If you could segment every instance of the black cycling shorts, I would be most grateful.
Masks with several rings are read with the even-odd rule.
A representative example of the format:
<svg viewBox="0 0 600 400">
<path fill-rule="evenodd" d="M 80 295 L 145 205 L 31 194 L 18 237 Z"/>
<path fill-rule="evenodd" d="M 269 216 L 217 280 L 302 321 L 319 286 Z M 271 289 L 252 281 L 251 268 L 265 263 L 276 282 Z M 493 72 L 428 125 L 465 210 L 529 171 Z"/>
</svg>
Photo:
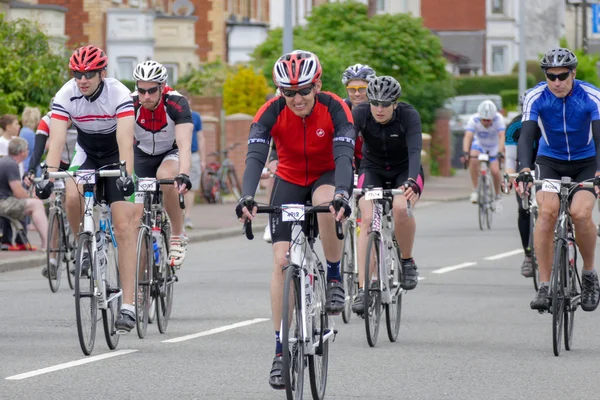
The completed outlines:
<svg viewBox="0 0 600 400">
<path fill-rule="evenodd" d="M 569 177 L 576 182 L 582 182 L 586 180 L 594 178 L 597 166 L 595 157 L 588 158 L 579 160 L 567 161 L 555 159 L 543 156 L 538 156 L 536 160 L 536 178 L 541 179 L 554 179 L 559 180 L 563 177 Z M 577 191 L 588 191 L 596 196 L 594 188 L 587 188 L 577 187 L 571 192 L 570 199 Z M 538 191 L 542 188 L 538 186 Z"/>
<path fill-rule="evenodd" d="M 398 189 L 408 178 L 408 168 L 401 172 L 381 170 L 381 169 L 363 168 L 360 173 L 357 185 L 357 188 L 379 187 L 386 189 Z M 421 194 L 423 193 L 424 185 L 424 174 L 422 166 L 421 167 L 417 179 L 417 183 L 421 190 Z"/>
<path fill-rule="evenodd" d="M 160 155 L 150 155 L 135 147 L 134 150 L 134 171 L 136 176 L 140 178 L 156 178 L 157 171 L 164 160 L 174 160 L 178 162 L 178 149 L 172 149 Z"/>
<path fill-rule="evenodd" d="M 280 206 L 284 204 L 305 204 L 309 201 L 312 201 L 312 195 L 317 188 L 323 185 L 335 186 L 335 171 L 329 171 L 324 174 L 316 181 L 312 185 L 306 186 L 297 185 L 286 181 L 277 176 L 275 178 L 270 201 L 270 206 Z M 292 222 L 283 222 L 281 214 L 269 214 L 272 242 L 291 242 L 291 236 Z M 321 204 L 312 204 L 316 206 Z"/>
</svg>

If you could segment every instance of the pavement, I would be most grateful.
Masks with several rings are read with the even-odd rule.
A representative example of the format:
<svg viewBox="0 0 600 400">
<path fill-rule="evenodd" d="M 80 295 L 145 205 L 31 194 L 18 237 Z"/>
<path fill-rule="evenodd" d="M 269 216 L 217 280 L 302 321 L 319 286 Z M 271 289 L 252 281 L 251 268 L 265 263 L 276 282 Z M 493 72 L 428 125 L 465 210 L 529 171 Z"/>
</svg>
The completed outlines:
<svg viewBox="0 0 600 400">
<path fill-rule="evenodd" d="M 194 229 L 188 230 L 187 234 L 191 243 L 210 241 L 240 235 L 241 231 L 241 224 L 237 221 L 234 211 L 234 203 L 230 202 L 223 204 L 195 204 L 191 210 L 190 217 L 194 225 Z M 465 200 L 469 197 L 471 189 L 466 170 L 458 170 L 455 176 L 449 177 L 432 176 L 426 179 L 424 191 L 421 200 L 417 203 L 416 208 L 428 206 L 439 202 Z M 38 251 L 0 251 L 0 273 L 19 269 L 41 267 L 46 264 L 46 254 Z M 253 227 L 256 236 L 255 241 L 262 238 L 262 231 L 266 225 L 268 218 L 264 215 L 258 215 Z M 39 236 L 35 230 L 29 230 L 28 237 L 33 245 L 39 247 L 40 241 Z M 265 194 L 257 195 L 257 201 L 267 202 Z"/>
<path fill-rule="evenodd" d="M 417 229 L 414 252 L 421 279 L 416 289 L 403 295 L 401 327 L 397 342 L 389 343 L 383 314 L 377 344 L 373 349 L 366 342 L 364 320 L 353 316 L 348 325 L 339 317 L 332 318 L 339 335 L 330 345 L 326 400 L 395 400 L 400 398 L 420 400 L 544 400 L 550 398 L 595 399 L 600 391 L 600 380 L 593 378 L 600 355 L 598 336 L 600 328 L 599 310 L 590 313 L 576 310 L 573 347 L 556 358 L 552 351 L 552 316 L 531 311 L 529 304 L 534 295 L 532 280 L 519 275 L 523 256 L 517 231 L 517 205 L 513 195 L 505 198 L 502 212 L 495 214 L 491 231 L 478 229 L 477 208 L 467 201 L 432 202 L 415 211 Z M 2 273 L 0 280 L 0 320 L 3 324 L 0 345 L 0 399 L 120 399 L 283 400 L 286 393 L 271 389 L 267 382 L 275 349 L 270 307 L 269 284 L 272 273 L 270 245 L 261 240 L 248 241 L 239 233 L 232 237 L 190 244 L 186 264 L 178 272 L 179 282 L 175 283 L 173 309 L 166 334 L 160 334 L 155 324 L 149 325 L 146 337 L 140 341 L 135 331 L 121 337 L 116 351 L 108 351 L 100 321 L 92 356 L 83 356 L 78 341 L 72 292 L 64 280 L 58 292 L 53 295 L 38 270 L 25 269 Z M 311 399 L 308 370 L 305 374 L 305 399 Z"/>
</svg>

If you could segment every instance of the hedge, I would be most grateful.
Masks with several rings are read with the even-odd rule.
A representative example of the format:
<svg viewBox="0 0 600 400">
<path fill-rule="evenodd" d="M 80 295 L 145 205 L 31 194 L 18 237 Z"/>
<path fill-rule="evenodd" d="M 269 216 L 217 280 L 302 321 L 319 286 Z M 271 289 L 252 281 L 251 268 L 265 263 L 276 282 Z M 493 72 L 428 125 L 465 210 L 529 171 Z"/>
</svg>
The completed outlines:
<svg viewBox="0 0 600 400">
<path fill-rule="evenodd" d="M 518 89 L 510 89 L 508 90 L 504 90 L 500 91 L 499 95 L 501 96 L 502 100 L 502 104 L 504 109 L 512 109 L 518 106 L 518 101 L 520 94 Z"/>
<path fill-rule="evenodd" d="M 511 75 L 483 76 L 464 76 L 456 77 L 455 83 L 457 95 L 482 94 L 500 94 L 501 91 L 506 90 L 513 90 L 518 89 L 518 75 Z M 529 73 L 527 76 L 527 87 L 533 87 L 536 83 L 535 77 Z"/>
</svg>

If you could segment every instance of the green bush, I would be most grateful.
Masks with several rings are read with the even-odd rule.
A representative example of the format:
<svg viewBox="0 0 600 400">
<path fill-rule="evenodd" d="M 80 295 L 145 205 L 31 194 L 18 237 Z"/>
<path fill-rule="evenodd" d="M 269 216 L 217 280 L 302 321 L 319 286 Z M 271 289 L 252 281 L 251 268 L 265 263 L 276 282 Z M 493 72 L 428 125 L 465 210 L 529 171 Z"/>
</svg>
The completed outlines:
<svg viewBox="0 0 600 400">
<path fill-rule="evenodd" d="M 511 89 L 507 90 L 503 90 L 499 92 L 500 97 L 501 95 L 503 108 L 506 110 L 513 109 L 518 106 L 518 101 L 520 94 L 518 89 Z"/>
<path fill-rule="evenodd" d="M 544 73 L 540 67 L 540 62 L 537 60 L 528 60 L 526 63 L 526 73 L 533 75 L 535 80 L 535 84 L 546 80 Z M 517 62 L 513 68 L 512 73 L 518 75 L 519 62 Z M 528 88 L 532 88 L 529 85 Z M 542 57 L 540 55 L 540 60 Z"/>
<path fill-rule="evenodd" d="M 177 86 L 180 87 L 185 87 L 191 95 L 208 96 L 221 96 L 223 92 L 223 86 L 227 78 L 228 72 L 233 71 L 233 69 L 221 60 L 202 64 L 199 68 L 194 70 L 182 77 L 178 79 Z"/>
<path fill-rule="evenodd" d="M 518 90 L 518 75 L 498 75 L 496 76 L 461 76 L 455 78 L 455 86 L 457 95 L 482 94 L 500 94 L 501 91 L 506 90 Z M 527 75 L 527 87 L 529 88 L 535 86 L 536 82 L 534 75 Z"/>
<path fill-rule="evenodd" d="M 120 82 L 124 84 L 131 92 L 134 92 L 136 89 L 136 82 L 132 80 L 120 80 Z"/>
<path fill-rule="evenodd" d="M 265 78 L 260 72 L 246 66 L 239 65 L 234 72 L 230 72 L 224 84 L 223 91 L 223 106 L 227 115 L 238 113 L 248 114 L 253 116 L 265 102 L 266 95 L 269 91 L 269 87 Z"/>
</svg>

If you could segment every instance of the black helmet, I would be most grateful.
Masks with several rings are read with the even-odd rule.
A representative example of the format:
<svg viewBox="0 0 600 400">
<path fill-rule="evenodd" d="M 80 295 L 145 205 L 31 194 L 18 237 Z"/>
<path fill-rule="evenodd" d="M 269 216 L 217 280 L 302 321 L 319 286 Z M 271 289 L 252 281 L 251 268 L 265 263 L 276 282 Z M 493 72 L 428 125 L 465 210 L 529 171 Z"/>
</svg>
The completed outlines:
<svg viewBox="0 0 600 400">
<path fill-rule="evenodd" d="M 359 80 L 363 80 L 368 82 L 375 78 L 376 76 L 375 72 L 372 68 L 367 65 L 357 64 L 348 67 L 344 72 L 342 78 L 342 82 L 345 86 L 350 81 L 355 79 Z"/>
<path fill-rule="evenodd" d="M 369 100 L 396 102 L 402 93 L 400 84 L 396 79 L 390 76 L 381 76 L 369 81 L 367 89 L 367 96 Z"/>
<path fill-rule="evenodd" d="M 540 67 L 544 70 L 551 68 L 561 67 L 565 67 L 571 69 L 576 68 L 578 64 L 578 60 L 575 54 L 568 49 L 564 48 L 554 48 L 547 52 L 543 57 L 540 62 Z"/>
</svg>

